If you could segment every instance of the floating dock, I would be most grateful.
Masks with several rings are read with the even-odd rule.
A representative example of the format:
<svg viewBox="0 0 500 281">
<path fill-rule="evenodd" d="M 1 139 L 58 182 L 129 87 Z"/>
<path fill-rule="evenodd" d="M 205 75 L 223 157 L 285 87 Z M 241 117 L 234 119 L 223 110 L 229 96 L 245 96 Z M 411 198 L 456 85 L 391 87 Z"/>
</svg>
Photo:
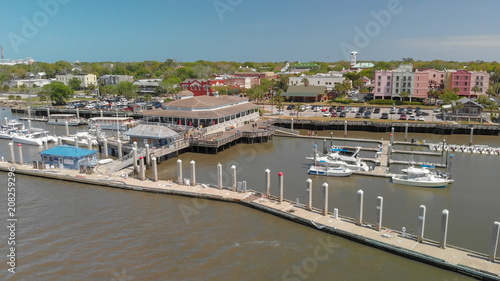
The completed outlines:
<svg viewBox="0 0 500 281">
<path fill-rule="evenodd" d="M 500 280 L 500 259 L 496 258 L 495 254 L 498 243 L 497 239 L 493 239 L 492 249 L 490 256 L 446 244 L 447 223 L 444 229 L 444 238 L 440 242 L 425 239 L 423 233 L 425 222 L 425 206 L 421 206 L 421 212 L 419 218 L 419 230 L 415 236 L 381 227 L 383 197 L 377 197 L 377 224 L 368 223 L 363 221 L 363 192 L 358 190 L 358 210 L 356 219 L 338 215 L 338 210 L 334 209 L 333 213 L 328 208 L 328 184 L 323 184 L 324 203 L 321 209 L 312 207 L 312 187 L 309 193 L 309 201 L 306 205 L 284 199 L 283 174 L 279 174 L 279 191 L 270 188 L 270 171 L 266 170 L 267 185 L 265 194 L 247 189 L 245 182 L 237 182 L 234 176 L 231 187 L 223 187 L 221 175 L 216 185 L 196 183 L 194 161 L 190 161 L 191 171 L 189 185 L 182 183 L 187 183 L 182 177 L 182 161 L 178 160 L 178 178 L 177 182 L 158 180 L 155 161 L 153 165 L 153 180 L 145 179 L 143 167 L 139 179 L 131 177 L 123 177 L 124 171 L 111 174 L 81 174 L 77 171 L 56 169 L 44 170 L 33 169 L 31 165 L 22 165 L 5 162 L 0 162 L 0 171 L 9 172 L 9 168 L 15 167 L 15 173 L 46 178 L 138 191 L 176 195 L 237 203 L 299 223 L 321 231 L 329 233 L 376 248 L 428 264 L 483 280 Z M 496 222 L 494 226 L 493 238 L 499 233 L 500 223 Z M 216 172 L 221 173 L 223 167 L 219 164 Z M 279 192 L 279 196 L 271 195 L 271 191 L 275 194 Z M 306 181 L 311 184 L 310 180 Z"/>
</svg>

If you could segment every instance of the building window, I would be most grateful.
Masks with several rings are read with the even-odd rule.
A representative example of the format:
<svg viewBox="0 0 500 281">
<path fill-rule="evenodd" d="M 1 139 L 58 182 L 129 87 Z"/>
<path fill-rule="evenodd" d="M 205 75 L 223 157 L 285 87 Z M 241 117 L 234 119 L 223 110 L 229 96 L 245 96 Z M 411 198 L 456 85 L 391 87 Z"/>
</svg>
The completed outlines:
<svg viewBox="0 0 500 281">
<path fill-rule="evenodd" d="M 459 80 L 459 76 L 456 76 L 456 79 Z"/>
<path fill-rule="evenodd" d="M 396 79 L 396 81 L 399 81 L 399 76 L 397 76 Z"/>
<path fill-rule="evenodd" d="M 443 76 L 445 75 L 441 74 L 441 78 L 445 77 Z"/>
<path fill-rule="evenodd" d="M 399 87 L 399 83 L 396 83 L 396 87 Z"/>
<path fill-rule="evenodd" d="M 467 88 L 464 88 L 464 91 L 467 92 Z"/>
<path fill-rule="evenodd" d="M 387 87 L 386 92 L 387 93 L 389 93 L 389 89 Z"/>
<path fill-rule="evenodd" d="M 54 161 L 54 157 L 53 156 L 49 156 L 49 162 L 53 162 Z"/>
<path fill-rule="evenodd" d="M 481 80 L 483 80 L 483 78 L 485 77 L 481 76 Z"/>
<path fill-rule="evenodd" d="M 399 89 L 396 89 L 395 92 L 397 95 L 399 93 Z"/>
<path fill-rule="evenodd" d="M 434 79 L 436 76 L 436 74 L 433 74 Z"/>
<path fill-rule="evenodd" d="M 377 85 L 380 86 L 381 86 L 381 82 L 377 82 Z"/>
<path fill-rule="evenodd" d="M 406 83 L 403 83 L 403 87 L 406 87 Z"/>
<path fill-rule="evenodd" d="M 483 92 L 482 88 L 481 87 L 479 92 Z"/>
<path fill-rule="evenodd" d="M 417 87 L 419 87 L 419 83 L 417 83 Z"/>
<path fill-rule="evenodd" d="M 387 86 L 390 86 L 390 82 L 387 82 Z"/>
<path fill-rule="evenodd" d="M 380 93 L 380 88 L 377 88 L 377 92 Z"/>
<path fill-rule="evenodd" d="M 319 86 L 319 82 L 318 80 L 318 84 Z"/>
<path fill-rule="evenodd" d="M 468 82 L 465 82 L 465 86 L 469 85 L 468 84 Z"/>
<path fill-rule="evenodd" d="M 458 82 L 456 82 L 456 86 L 458 86 Z"/>
<path fill-rule="evenodd" d="M 381 76 L 378 76 L 378 80 L 381 80 Z"/>
<path fill-rule="evenodd" d="M 468 76 L 465 76 L 466 81 L 468 78 Z"/>
</svg>

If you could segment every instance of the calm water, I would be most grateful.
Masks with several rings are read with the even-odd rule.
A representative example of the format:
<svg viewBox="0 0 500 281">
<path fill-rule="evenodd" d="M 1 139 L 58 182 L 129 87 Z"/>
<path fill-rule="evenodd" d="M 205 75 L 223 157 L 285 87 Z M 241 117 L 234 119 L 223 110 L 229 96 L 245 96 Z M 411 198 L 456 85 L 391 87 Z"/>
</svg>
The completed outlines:
<svg viewBox="0 0 500 281">
<path fill-rule="evenodd" d="M 1 280 L 331 280 L 467 280 L 466 277 L 393 255 L 317 231 L 240 205 L 187 198 L 118 190 L 17 175 L 18 228 L 17 233 L 18 274 L 8 274 L 5 262 L 0 273 Z M 456 153 L 453 164 L 453 174 L 456 181 L 451 187 L 442 189 L 426 189 L 394 185 L 385 179 L 355 176 L 344 179 L 313 177 L 314 206 L 321 207 L 320 187 L 323 182 L 328 182 L 330 187 L 330 208 L 338 208 L 341 215 L 353 217 L 355 213 L 356 191 L 363 188 L 365 194 L 365 221 L 374 223 L 376 196 L 384 196 L 384 225 L 398 229 L 405 225 L 409 232 L 417 228 L 418 209 L 422 204 L 427 206 L 426 237 L 438 240 L 441 212 L 445 208 L 450 211 L 449 243 L 482 252 L 488 252 L 493 221 L 500 220 L 498 175 L 494 172 L 500 163 L 500 157 Z M 215 155 L 187 153 L 181 155 L 185 178 L 189 175 L 189 161 L 195 160 L 197 164 L 197 181 L 215 185 L 217 163 L 223 164 L 225 185 L 229 185 L 230 165 L 237 165 L 238 181 L 246 180 L 250 188 L 264 191 L 264 169 L 270 168 L 272 176 L 272 193 L 277 194 L 277 172 L 285 173 L 285 198 L 306 201 L 307 155 L 311 154 L 312 144 L 323 145 L 320 141 L 276 137 L 271 143 L 249 145 L 241 144 Z M 409 138 L 425 139 L 429 142 L 445 139 L 451 143 L 468 143 L 469 136 L 447 136 L 413 135 Z M 176 157 L 159 165 L 161 179 L 172 179 L 176 177 Z M 333 246 L 325 259 L 317 260 L 313 252 L 329 239 Z M 43 148 L 25 145 L 25 161 L 38 160 L 38 154 Z M 477 143 L 500 145 L 499 137 L 476 137 Z M 348 137 L 388 138 L 387 134 L 350 133 Z M 9 158 L 8 141 L 0 140 L 0 154 Z M 6 195 L 1 200 L 0 218 L 6 222 Z M 440 157 L 423 157 L 424 161 L 434 162 L 443 161 Z M 6 256 L 7 240 L 3 238 L 2 256 Z M 6 227 L 0 227 L 0 237 L 7 237 Z M 0 181 L 7 182 L 7 175 L 0 172 Z M 64 133 L 64 127 L 57 127 L 55 132 Z"/>
</svg>

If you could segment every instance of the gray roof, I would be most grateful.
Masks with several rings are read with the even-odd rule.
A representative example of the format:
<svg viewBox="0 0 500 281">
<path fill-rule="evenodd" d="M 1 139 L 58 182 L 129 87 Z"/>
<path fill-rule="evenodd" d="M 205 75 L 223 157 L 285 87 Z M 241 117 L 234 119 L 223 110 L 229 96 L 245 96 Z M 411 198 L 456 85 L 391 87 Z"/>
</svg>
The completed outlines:
<svg viewBox="0 0 500 281">
<path fill-rule="evenodd" d="M 466 97 L 464 97 L 460 99 L 456 101 L 456 102 L 455 104 L 455 101 L 452 102 L 454 106 L 456 103 L 460 103 L 461 103 L 465 105 L 466 104 L 470 102 L 471 104 L 481 108 L 484 109 L 484 107 L 480 104 Z"/>
<path fill-rule="evenodd" d="M 286 93 L 316 93 L 317 95 L 322 94 L 324 94 L 326 89 L 326 86 L 289 86 Z"/>
<path fill-rule="evenodd" d="M 166 138 L 170 138 L 178 136 L 178 133 L 164 126 L 160 125 L 152 125 L 140 124 L 124 133 L 127 134 L 125 135 L 132 136 L 150 138 L 161 139 Z"/>
<path fill-rule="evenodd" d="M 245 103 L 213 110 L 184 111 L 176 110 L 170 110 L 156 109 L 144 111 L 143 114 L 145 116 L 157 116 L 166 117 L 189 118 L 198 118 L 202 119 L 211 118 L 218 118 L 235 114 L 249 110 L 254 110 L 259 107 L 252 103 Z M 184 99 L 185 100 L 192 99 L 190 98 Z"/>
</svg>

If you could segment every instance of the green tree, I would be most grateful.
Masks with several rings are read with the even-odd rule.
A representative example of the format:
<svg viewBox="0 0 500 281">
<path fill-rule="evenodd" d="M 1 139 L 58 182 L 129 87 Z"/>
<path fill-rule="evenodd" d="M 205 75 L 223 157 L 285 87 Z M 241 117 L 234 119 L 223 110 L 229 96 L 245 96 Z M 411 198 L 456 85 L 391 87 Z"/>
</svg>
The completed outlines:
<svg viewBox="0 0 500 281">
<path fill-rule="evenodd" d="M 399 94 L 399 95 L 401 99 L 401 101 L 403 101 L 407 98 L 410 97 L 410 93 L 406 91 L 404 91 Z"/>
<path fill-rule="evenodd" d="M 433 98 L 434 98 L 434 103 L 435 103 L 437 99 L 441 96 L 441 92 L 437 90 L 429 90 L 427 93 L 429 98 L 431 99 L 431 103 Z"/>
<path fill-rule="evenodd" d="M 138 95 L 138 86 L 133 84 L 133 83 L 128 81 L 124 81 L 117 84 L 116 89 L 116 94 L 120 96 L 123 96 L 128 99 L 133 99 L 137 97 Z"/>
<path fill-rule="evenodd" d="M 149 94 L 147 94 L 143 96 L 143 99 L 148 102 L 151 101 L 153 96 Z"/>
<path fill-rule="evenodd" d="M 471 88 L 471 91 L 474 92 L 474 96 L 477 96 L 477 92 L 480 92 L 480 88 L 477 86 L 473 86 L 475 87 Z"/>
<path fill-rule="evenodd" d="M 178 77 L 172 76 L 166 79 L 163 79 L 161 83 L 160 84 L 161 90 L 162 88 L 162 94 L 166 92 L 167 96 L 173 96 L 173 89 L 179 85 L 182 81 Z"/>
<path fill-rule="evenodd" d="M 8 98 L 8 100 L 15 100 L 15 96 L 13 95 L 9 95 Z"/>
<path fill-rule="evenodd" d="M 308 79 L 304 77 L 301 81 L 302 84 L 304 84 L 304 86 L 308 86 L 309 84 L 309 80 Z"/>
<path fill-rule="evenodd" d="M 71 89 L 76 90 L 77 90 L 81 89 L 81 85 L 82 81 L 75 77 L 73 78 L 68 81 L 68 85 Z"/>
<path fill-rule="evenodd" d="M 449 90 L 445 90 L 441 96 L 441 100 L 442 100 L 444 104 L 451 104 L 453 100 L 458 100 L 459 98 L 458 94 L 454 92 Z"/>
<path fill-rule="evenodd" d="M 9 92 L 10 88 L 10 86 L 6 84 L 4 84 L 3 89 L 5 92 Z"/>
<path fill-rule="evenodd" d="M 105 86 L 100 86 L 100 94 L 103 96 L 108 96 L 115 95 L 116 93 L 116 86 L 114 85 L 107 85 Z"/>
<path fill-rule="evenodd" d="M 353 81 L 352 83 L 353 87 L 358 88 L 356 89 L 361 89 L 359 88 L 363 87 L 364 83 L 362 79 L 360 78 L 359 78 L 355 80 L 351 80 Z"/>
<path fill-rule="evenodd" d="M 60 82 L 56 81 L 46 86 L 50 86 L 50 91 L 49 95 L 50 99 L 51 100 L 57 104 L 62 104 L 68 99 L 72 97 L 74 90 Z"/>
<path fill-rule="evenodd" d="M 456 104 L 452 105 L 452 109 L 455 113 L 456 117 L 455 120 L 458 120 L 458 113 L 460 109 L 464 107 L 464 104 L 459 102 L 455 102 L 455 103 Z"/>
</svg>

